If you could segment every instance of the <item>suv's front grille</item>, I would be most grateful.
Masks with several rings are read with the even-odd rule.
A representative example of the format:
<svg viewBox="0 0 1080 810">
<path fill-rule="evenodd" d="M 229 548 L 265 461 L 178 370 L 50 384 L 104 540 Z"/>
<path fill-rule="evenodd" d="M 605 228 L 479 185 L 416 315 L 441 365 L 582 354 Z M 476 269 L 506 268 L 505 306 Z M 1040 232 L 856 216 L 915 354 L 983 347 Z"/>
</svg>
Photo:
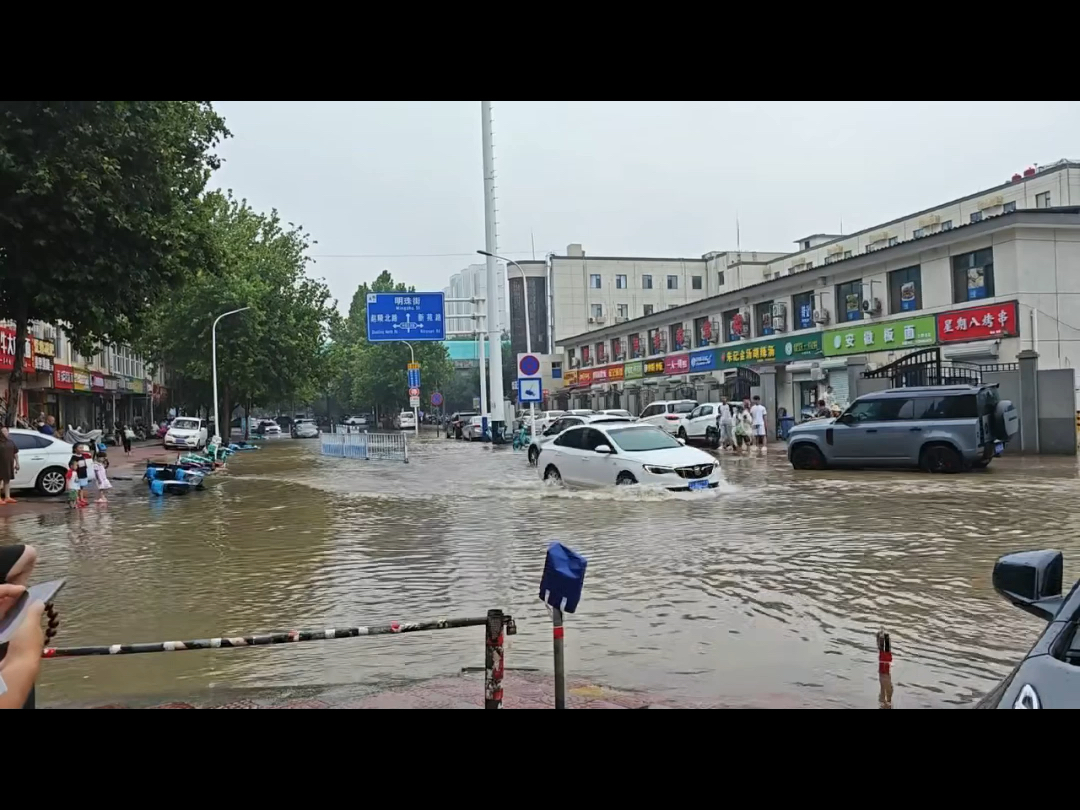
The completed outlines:
<svg viewBox="0 0 1080 810">
<path fill-rule="evenodd" d="M 708 477 L 712 472 L 714 465 L 710 464 L 704 464 L 692 466 L 675 468 L 676 473 L 681 477 L 685 479 L 698 479 Z"/>
</svg>

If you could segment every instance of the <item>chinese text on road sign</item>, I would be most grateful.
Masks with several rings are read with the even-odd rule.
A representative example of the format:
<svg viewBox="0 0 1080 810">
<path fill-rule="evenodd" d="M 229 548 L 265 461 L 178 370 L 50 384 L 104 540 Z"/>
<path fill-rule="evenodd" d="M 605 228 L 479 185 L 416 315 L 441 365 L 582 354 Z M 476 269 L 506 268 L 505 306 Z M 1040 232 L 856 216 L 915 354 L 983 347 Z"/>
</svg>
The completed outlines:
<svg viewBox="0 0 1080 810">
<path fill-rule="evenodd" d="M 367 337 L 369 341 L 440 341 L 445 339 L 444 306 L 444 296 L 443 292 L 431 293 L 368 293 L 367 298 Z"/>
</svg>

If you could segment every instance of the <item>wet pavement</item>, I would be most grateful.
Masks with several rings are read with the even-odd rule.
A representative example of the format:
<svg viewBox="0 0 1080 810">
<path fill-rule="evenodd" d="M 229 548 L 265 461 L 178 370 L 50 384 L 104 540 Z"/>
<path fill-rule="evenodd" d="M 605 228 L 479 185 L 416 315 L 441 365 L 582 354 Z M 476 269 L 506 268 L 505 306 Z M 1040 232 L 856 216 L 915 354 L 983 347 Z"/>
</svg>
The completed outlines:
<svg viewBox="0 0 1080 810">
<path fill-rule="evenodd" d="M 893 638 L 895 707 L 968 706 L 1003 676 L 1034 639 L 1041 625 L 995 596 L 989 580 L 994 559 L 1012 550 L 1052 547 L 1065 551 L 1067 583 L 1080 574 L 1080 538 L 1074 504 L 1080 491 L 1076 459 L 1001 459 L 985 471 L 949 477 L 909 472 L 792 472 L 779 448 L 763 459 L 722 457 L 727 484 L 709 493 L 659 494 L 626 489 L 580 493 L 541 485 L 521 453 L 427 436 L 411 446 L 410 465 L 321 458 L 315 441 L 280 439 L 239 457 L 200 494 L 152 499 L 138 481 L 118 482 L 109 507 L 69 512 L 62 503 L 0 516 L 0 542 L 32 542 L 41 552 L 36 578 L 66 577 L 56 646 L 153 641 L 481 615 L 500 606 L 518 618 L 519 634 L 507 641 L 506 664 L 550 672 L 551 621 L 536 596 L 546 543 L 556 538 L 589 556 L 589 571 L 579 612 L 567 619 L 567 669 L 575 679 L 671 705 L 877 706 L 875 632 L 885 626 Z M 350 705 L 378 694 L 403 694 L 483 663 L 483 630 L 471 629 L 266 647 L 45 661 L 38 698 L 44 705 L 163 704 L 217 705 L 240 695 L 304 693 L 304 699 Z"/>
</svg>

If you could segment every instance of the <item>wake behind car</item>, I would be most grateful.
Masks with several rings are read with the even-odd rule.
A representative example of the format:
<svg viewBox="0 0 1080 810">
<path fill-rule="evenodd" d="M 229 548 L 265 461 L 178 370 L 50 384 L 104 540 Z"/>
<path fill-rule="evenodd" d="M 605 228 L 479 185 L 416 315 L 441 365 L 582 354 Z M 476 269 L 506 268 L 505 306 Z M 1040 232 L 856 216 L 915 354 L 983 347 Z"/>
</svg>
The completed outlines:
<svg viewBox="0 0 1080 810">
<path fill-rule="evenodd" d="M 1068 594 L 1063 597 L 1063 554 L 1052 549 L 1011 554 L 1001 557 L 995 565 L 992 577 L 993 587 L 1006 601 L 1046 622 L 1046 627 L 1029 651 L 1013 671 L 975 706 L 981 709 L 1007 709 L 1080 708 L 1080 581 L 1075 582 Z"/>
<path fill-rule="evenodd" d="M 631 418 L 608 416 L 590 411 L 578 413 L 570 412 L 556 420 L 541 433 L 532 437 L 527 453 L 529 464 L 535 466 L 537 458 L 543 445 L 551 441 L 568 428 L 586 424 L 614 422 L 631 422 Z"/>
<path fill-rule="evenodd" d="M 836 419 L 823 419 L 797 425 L 790 430 L 788 438 L 788 457 L 794 469 L 822 469 L 826 467 L 916 467 L 932 472 L 953 473 L 989 465 L 1019 430 L 1018 412 L 1010 401 L 1000 399 L 997 384 L 979 384 L 896 388 L 860 396 Z"/>
<path fill-rule="evenodd" d="M 565 430 L 551 442 L 543 446 L 537 460 L 537 472 L 543 480 L 575 486 L 594 487 L 637 485 L 676 491 L 693 491 L 717 488 L 722 480 L 717 459 L 701 450 L 686 446 L 660 427 L 622 421 L 613 423 L 595 422 Z"/>
<path fill-rule="evenodd" d="M 174 419 L 163 438 L 163 445 L 165 449 L 193 449 L 200 450 L 205 447 L 208 441 L 208 430 L 204 420 L 198 418 L 181 416 Z"/>
</svg>

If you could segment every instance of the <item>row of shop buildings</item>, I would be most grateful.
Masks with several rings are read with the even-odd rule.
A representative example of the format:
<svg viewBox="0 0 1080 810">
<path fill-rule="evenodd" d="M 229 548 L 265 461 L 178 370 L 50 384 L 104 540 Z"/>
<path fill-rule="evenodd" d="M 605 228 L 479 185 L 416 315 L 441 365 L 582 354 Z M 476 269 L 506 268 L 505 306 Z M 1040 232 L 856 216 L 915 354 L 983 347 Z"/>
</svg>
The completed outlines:
<svg viewBox="0 0 1080 810">
<path fill-rule="evenodd" d="M 108 347 L 95 357 L 85 358 L 75 351 L 61 329 L 46 324 L 33 324 L 24 347 L 24 383 L 16 409 L 21 418 L 33 423 L 41 413 L 54 416 L 58 425 L 89 429 L 112 426 L 117 420 L 132 424 L 138 421 L 151 422 L 166 411 L 168 394 L 160 371 L 154 373 L 143 359 L 127 347 Z M 14 366 L 16 336 L 13 324 L 2 324 L 0 330 L 0 406 L 5 416 L 13 404 L 9 400 L 9 378 Z"/>
</svg>

